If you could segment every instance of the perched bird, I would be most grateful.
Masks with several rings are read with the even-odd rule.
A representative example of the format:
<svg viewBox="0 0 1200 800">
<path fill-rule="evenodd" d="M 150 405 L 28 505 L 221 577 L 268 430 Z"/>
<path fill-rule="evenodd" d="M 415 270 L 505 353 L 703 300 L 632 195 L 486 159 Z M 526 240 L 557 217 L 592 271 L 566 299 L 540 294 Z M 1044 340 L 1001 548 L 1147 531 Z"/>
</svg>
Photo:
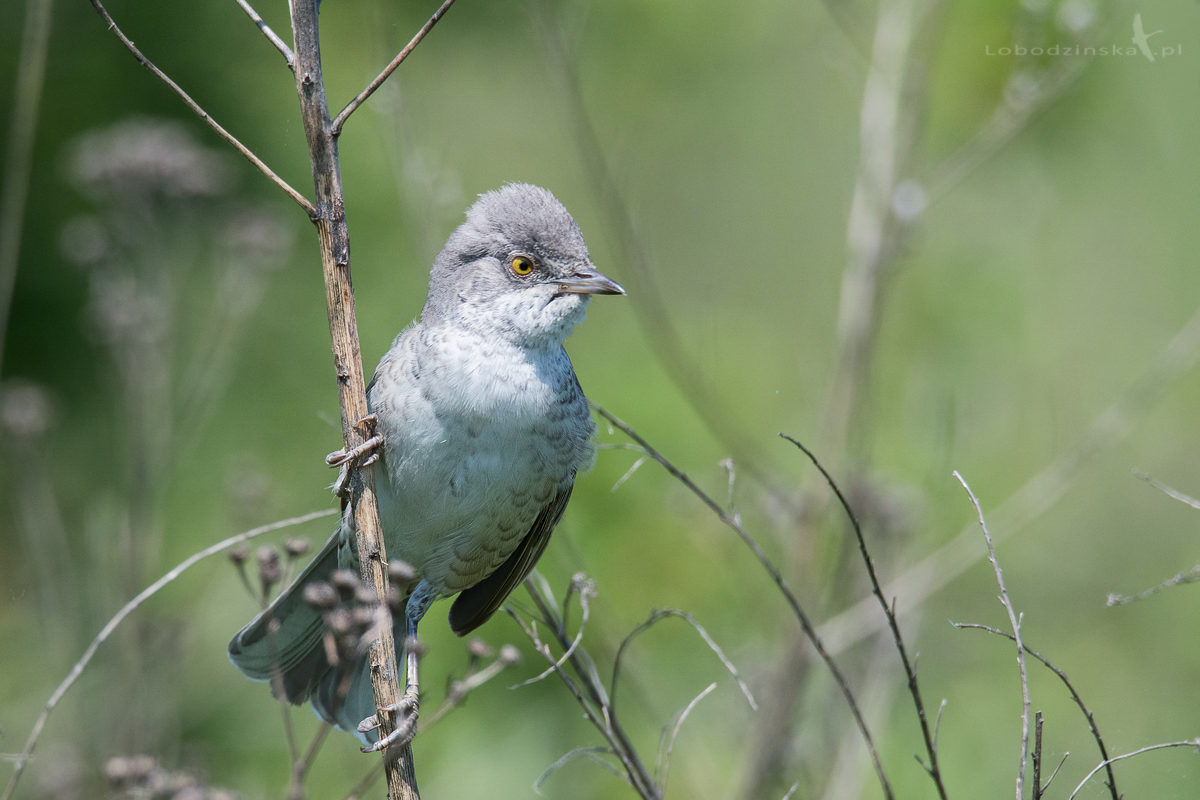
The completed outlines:
<svg viewBox="0 0 1200 800">
<path fill-rule="evenodd" d="M 534 567 L 563 513 L 577 474 L 594 460 L 594 422 L 563 343 L 583 317 L 592 294 L 625 294 L 621 286 L 593 267 L 579 225 L 549 191 L 529 184 L 511 184 L 480 196 L 434 262 L 421 318 L 401 332 L 381 361 L 368 388 L 368 403 L 383 450 L 373 466 L 386 555 L 409 563 L 416 572 L 402 620 L 396 620 L 397 641 L 413 633 L 432 601 L 458 594 L 449 612 L 450 628 L 461 637 L 486 621 Z M 304 587 L 328 579 L 336 568 L 357 568 L 353 531 L 344 523 L 291 586 L 232 639 L 228 651 L 232 663 L 251 679 L 267 680 L 278 674 L 286 699 L 298 704 L 310 699 L 316 714 L 348 731 L 376 710 L 364 657 L 339 696 L 337 676 L 326 655 L 322 614 L 303 599 Z"/>
</svg>

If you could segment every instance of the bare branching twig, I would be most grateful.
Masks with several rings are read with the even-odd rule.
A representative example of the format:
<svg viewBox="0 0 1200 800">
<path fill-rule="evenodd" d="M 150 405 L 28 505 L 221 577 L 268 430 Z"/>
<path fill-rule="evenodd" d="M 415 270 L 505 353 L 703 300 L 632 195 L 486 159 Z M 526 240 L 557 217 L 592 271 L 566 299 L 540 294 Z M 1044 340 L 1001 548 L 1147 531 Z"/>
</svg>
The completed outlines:
<svg viewBox="0 0 1200 800">
<path fill-rule="evenodd" d="M 119 28 L 100 0 L 90 0 L 93 6 L 112 32 L 141 65 L 148 70 L 182 100 L 186 106 L 198 116 L 223 139 L 282 190 L 311 217 L 316 212 L 312 203 L 277 174 L 251 150 L 216 121 L 183 89 L 172 79 L 151 62 Z"/>
<path fill-rule="evenodd" d="M 514 619 L 542 657 L 550 664 L 550 671 L 559 678 L 583 710 L 585 717 L 601 734 L 607 744 L 606 748 L 581 748 L 567 753 L 544 772 L 535 785 L 539 786 L 555 769 L 577 757 L 587 757 L 619 775 L 645 800 L 661 800 L 661 790 L 648 770 L 621 725 L 593 661 L 584 648 L 573 644 L 579 636 L 572 637 L 567 629 L 565 613 L 560 611 L 548 584 L 535 570 L 526 580 L 525 585 L 536 607 L 542 623 L 548 627 L 558 646 L 570 653 L 564 658 L 556 658 L 549 642 L 542 640 L 535 619 L 525 620 L 509 605 L 504 608 Z M 621 763 L 621 771 L 599 757 L 603 754 L 611 755 Z M 586 591 L 576 591 L 572 594 L 584 595 Z M 564 668 L 570 664 L 571 674 Z M 571 585 L 579 581 L 577 575 Z"/>
<path fill-rule="evenodd" d="M 656 771 L 658 784 L 665 792 L 671 757 L 673 752 L 675 742 L 682 727 L 687 718 L 698 703 L 715 689 L 717 685 L 715 682 L 709 684 L 689 701 L 687 705 L 676 714 L 672 724 L 664 728 L 662 733 Z"/>
<path fill-rule="evenodd" d="M 915 666 L 911 661 L 895 614 L 894 603 L 889 603 L 885 597 L 860 525 L 848 501 L 835 481 L 818 459 L 804 444 L 784 433 L 778 434 L 802 451 L 819 471 L 833 492 L 846 515 L 854 532 L 860 556 L 865 566 L 872 590 L 886 619 L 907 680 L 909 691 L 913 699 L 929 762 L 922 764 L 934 782 L 939 795 L 943 800 L 947 797 L 938 762 L 936 736 L 929 724 L 917 677 Z"/>
<path fill-rule="evenodd" d="M 1069 796 L 1068 800 L 1074 800 L 1085 785 L 1102 769 L 1115 762 L 1123 760 L 1157 750 L 1178 747 L 1190 747 L 1200 749 L 1200 736 L 1194 739 L 1155 744 L 1143 747 L 1131 752 L 1116 756 L 1102 762 L 1090 771 Z"/>
<path fill-rule="evenodd" d="M 758 705 L 752 693 L 736 667 L 708 632 L 690 613 L 677 609 L 663 609 L 653 611 L 648 619 L 639 625 L 622 640 L 614 657 L 609 693 L 615 703 L 620 666 L 625 651 L 635 638 L 663 619 L 674 617 L 684 620 L 694 629 L 734 679 L 746 700 L 752 710 L 758 710 Z"/>
<path fill-rule="evenodd" d="M 1109 593 L 1105 603 L 1110 607 L 1128 604 L 1146 599 L 1176 586 L 1200 582 L 1200 564 L 1196 564 L 1188 571 L 1178 573 L 1156 585 L 1143 590 L 1133 595 L 1123 595 L 1115 593 Z"/>
<path fill-rule="evenodd" d="M 125 619 L 146 601 L 198 562 L 261 535 L 335 514 L 335 510 L 322 510 L 263 525 L 225 539 L 189 556 L 125 604 L 104 626 L 94 638 L 68 675 L 59 685 L 47 701 L 32 730 L 21 753 L 14 758 L 14 772 L 1 796 L 0 800 L 10 800 L 45 725 L 50 715 L 90 662 L 99 648 Z"/>
<path fill-rule="evenodd" d="M 354 293 L 350 269 L 349 238 L 337 145 L 340 123 L 331 119 L 325 93 L 318 30 L 318 0 L 294 0 L 290 3 L 296 85 L 309 152 L 316 195 L 312 219 L 317 228 L 326 296 L 326 304 L 336 372 L 344 449 L 350 454 L 368 438 L 368 432 L 362 422 L 367 418 L 366 383 L 359 342 Z M 381 598 L 389 597 L 388 561 L 378 513 L 373 471 L 350 469 L 348 509 L 352 517 L 361 578 Z M 380 743 L 400 724 L 396 712 L 400 695 L 395 644 L 390 619 L 375 627 L 376 638 L 368 648 L 369 674 L 378 713 Z M 389 800 L 419 798 L 409 735 L 384 753 Z M 414 707 L 403 723 L 415 727 L 417 711 Z M 381 614 L 389 614 L 386 603 L 380 603 Z M 349 111 L 338 116 L 342 122 Z M 412 46 L 421 40 L 415 36 Z"/>
<path fill-rule="evenodd" d="M 340 133 L 349 116 L 356 110 L 376 91 L 410 54 L 449 9 L 455 0 L 445 0 L 430 18 L 388 65 L 352 100 L 340 111 L 330 124 L 330 132 L 335 139 Z"/>
<path fill-rule="evenodd" d="M 1121 442 L 1140 418 L 1200 360 L 1200 309 L 1182 326 L 1145 369 L 1114 402 L 1095 416 L 1084 435 L 1072 446 L 1050 461 L 996 508 L 990 517 L 996 530 L 994 541 L 999 542 L 1012 533 L 1025 529 L 1029 523 L 1055 504 L 1077 480 L 1085 466 Z M 978 561 L 981 556 L 973 524 L 965 528 L 950 541 L 884 586 L 885 595 L 905 599 L 898 609 L 899 615 L 916 608 Z M 840 652 L 882 629 L 885 623 L 875 614 L 875 600 L 868 596 L 822 624 L 819 631 L 832 653 Z"/>
<path fill-rule="evenodd" d="M 724 508 L 628 425 L 602 408 L 593 404 L 593 408 L 611 424 L 640 446 L 647 455 L 658 463 L 673 477 L 681 483 L 715 514 L 719 520 L 732 530 L 750 550 L 781 593 L 799 623 L 804 634 L 831 673 L 841 692 L 861 733 L 885 797 L 890 798 L 894 796 L 876 746 L 854 694 L 841 669 L 828 651 L 807 614 L 777 568 L 759 544 L 745 529 L 738 518 Z"/>
<path fill-rule="evenodd" d="M 1015 795 L 1016 800 L 1023 800 L 1024 794 L 1025 773 L 1029 750 L 1030 720 L 1031 705 L 1025 659 L 1025 647 L 1021 638 L 1021 616 L 1015 610 L 1008 596 L 1007 590 L 996 554 L 994 544 L 979 502 L 967 482 L 956 469 L 953 474 L 967 493 L 977 513 L 979 523 L 985 539 L 989 560 L 993 569 L 1000 593 L 999 598 L 1008 616 L 1017 650 L 1017 658 L 1022 695 L 1022 732 L 1019 767 L 1016 780 Z"/>
<path fill-rule="evenodd" d="M 1195 509 L 1200 510 L 1200 500 L 1193 497 L 1161 482 L 1151 475 L 1139 470 L 1134 470 L 1134 475 L 1166 495 Z"/>
<path fill-rule="evenodd" d="M 266 23 L 263 19 L 247 0 L 236 0 L 237 3 L 268 40 L 284 57 L 289 70 L 294 69 L 294 56 L 290 48 Z"/>
<path fill-rule="evenodd" d="M 1057 675 L 1069 692 L 1073 700 L 1080 709 L 1088 723 L 1090 731 L 1097 744 L 1103 762 L 1108 762 L 1109 758 L 1106 746 L 1095 721 L 1093 713 L 1085 703 L 1065 672 L 1039 652 L 1022 642 L 1023 650 Z M 1015 642 L 1015 638 L 1012 633 L 979 623 L 964 623 L 950 622 L 956 629 L 980 629 Z M 1110 768 L 1108 772 L 1108 784 L 1113 800 L 1120 800 L 1120 795 L 1116 787 L 1115 776 Z"/>
</svg>

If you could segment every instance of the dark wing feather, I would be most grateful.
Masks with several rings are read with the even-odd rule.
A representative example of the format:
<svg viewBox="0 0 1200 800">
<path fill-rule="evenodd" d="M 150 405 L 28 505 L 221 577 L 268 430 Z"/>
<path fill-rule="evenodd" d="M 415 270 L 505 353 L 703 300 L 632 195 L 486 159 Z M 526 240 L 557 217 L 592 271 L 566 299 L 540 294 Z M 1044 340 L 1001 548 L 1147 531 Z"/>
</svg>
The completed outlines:
<svg viewBox="0 0 1200 800">
<path fill-rule="evenodd" d="M 546 548 L 552 531 L 562 516 L 573 488 L 574 474 L 571 482 L 559 491 L 547 506 L 539 513 L 529 532 L 509 558 L 484 580 L 460 593 L 453 604 L 449 614 L 450 627 L 458 636 L 463 636 L 481 625 L 497 610 L 507 597 L 528 575 Z"/>
</svg>

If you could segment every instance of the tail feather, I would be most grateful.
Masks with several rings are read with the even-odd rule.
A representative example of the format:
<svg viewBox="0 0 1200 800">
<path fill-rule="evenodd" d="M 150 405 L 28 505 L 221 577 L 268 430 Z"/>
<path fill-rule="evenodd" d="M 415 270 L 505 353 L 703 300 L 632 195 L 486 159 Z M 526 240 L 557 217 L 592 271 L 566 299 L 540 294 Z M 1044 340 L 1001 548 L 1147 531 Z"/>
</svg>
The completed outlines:
<svg viewBox="0 0 1200 800">
<path fill-rule="evenodd" d="M 272 692 L 278 695 L 280 689 L 290 702 L 300 705 L 310 696 L 330 668 L 324 649 L 324 624 L 320 613 L 303 598 L 304 586 L 313 581 L 328 580 L 338 565 L 339 532 L 335 532 L 320 552 L 293 583 L 264 610 L 233 637 L 228 648 L 228 658 L 244 675 L 255 680 L 272 680 Z"/>
</svg>

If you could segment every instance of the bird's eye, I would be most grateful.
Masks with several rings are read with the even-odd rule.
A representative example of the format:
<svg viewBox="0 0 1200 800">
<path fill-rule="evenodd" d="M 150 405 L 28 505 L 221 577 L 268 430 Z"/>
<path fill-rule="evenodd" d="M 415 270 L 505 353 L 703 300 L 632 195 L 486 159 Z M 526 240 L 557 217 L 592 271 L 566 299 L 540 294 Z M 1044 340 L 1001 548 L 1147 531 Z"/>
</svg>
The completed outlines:
<svg viewBox="0 0 1200 800">
<path fill-rule="evenodd" d="M 514 257 L 510 263 L 511 269 L 514 274 L 520 277 L 525 277 L 531 274 L 534 269 L 534 263 L 532 259 L 526 256 L 519 255 Z"/>
</svg>

